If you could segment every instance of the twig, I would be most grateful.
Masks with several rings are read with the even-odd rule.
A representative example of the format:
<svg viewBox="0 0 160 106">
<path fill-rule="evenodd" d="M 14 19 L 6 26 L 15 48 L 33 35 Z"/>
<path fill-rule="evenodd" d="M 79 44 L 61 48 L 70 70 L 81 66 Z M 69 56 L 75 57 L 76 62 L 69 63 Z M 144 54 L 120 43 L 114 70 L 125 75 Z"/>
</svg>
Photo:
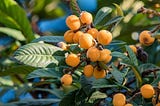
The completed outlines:
<svg viewBox="0 0 160 106">
<path fill-rule="evenodd" d="M 142 72 L 142 77 L 146 77 L 144 76 L 148 75 L 153 72 L 155 75 L 155 72 L 160 71 L 160 68 L 156 68 L 154 69 L 150 69 L 146 71 Z M 156 78 L 156 75 L 155 76 Z"/>
<path fill-rule="evenodd" d="M 132 101 L 135 97 L 141 94 L 141 92 L 138 92 L 134 94 L 131 98 L 127 99 L 127 103 L 128 102 Z"/>
</svg>

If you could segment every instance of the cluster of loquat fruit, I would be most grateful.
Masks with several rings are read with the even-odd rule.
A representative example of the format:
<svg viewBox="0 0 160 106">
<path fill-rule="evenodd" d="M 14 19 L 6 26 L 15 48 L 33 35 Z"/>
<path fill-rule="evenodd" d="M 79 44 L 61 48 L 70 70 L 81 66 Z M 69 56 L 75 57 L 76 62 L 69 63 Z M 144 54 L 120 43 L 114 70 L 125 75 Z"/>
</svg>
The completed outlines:
<svg viewBox="0 0 160 106">
<path fill-rule="evenodd" d="M 67 26 L 71 29 L 64 33 L 64 39 L 66 43 L 62 42 L 59 42 L 58 46 L 65 50 L 68 50 L 68 44 L 78 44 L 78 47 L 84 50 L 85 52 L 86 57 L 90 62 L 86 63 L 88 64 L 83 67 L 83 74 L 88 78 L 93 76 L 95 79 L 104 78 L 106 77 L 107 71 L 96 64 L 96 65 L 90 64 L 93 63 L 102 62 L 105 64 L 109 63 L 112 59 L 111 52 L 109 49 L 104 48 L 104 46 L 110 44 L 112 40 L 112 33 L 106 30 L 98 30 L 92 26 L 92 22 L 93 18 L 91 14 L 89 12 L 83 11 L 81 13 L 79 17 L 75 15 L 71 15 L 67 17 L 66 22 Z M 67 65 L 74 68 L 79 66 L 83 60 L 81 58 L 81 53 L 77 53 L 77 54 L 71 52 L 66 56 L 65 61 Z M 151 35 L 150 31 L 145 30 L 140 33 L 139 37 L 139 41 L 142 45 L 149 46 L 155 41 L 155 38 L 151 36 Z M 129 103 L 126 99 L 125 95 L 121 93 L 116 93 L 113 97 L 113 101 L 112 101 L 114 106 L 133 106 L 133 105 Z M 153 86 L 149 84 L 145 84 L 140 88 L 140 92 L 143 97 L 146 98 L 152 98 L 155 93 Z M 61 78 L 61 83 L 65 86 L 71 85 L 73 80 L 72 77 L 72 73 L 65 73 Z M 135 54 L 137 54 L 137 49 L 135 45 L 128 46 L 132 49 Z M 159 106 L 158 104 L 155 106 Z"/>
<path fill-rule="evenodd" d="M 104 62 L 106 65 L 112 58 L 111 53 L 112 52 L 108 49 L 103 48 L 104 45 L 109 45 L 112 40 L 112 33 L 106 30 L 102 30 L 98 31 L 96 28 L 92 27 L 91 26 L 93 19 L 92 15 L 88 12 L 84 11 L 82 11 L 79 17 L 75 15 L 71 15 L 67 17 L 66 22 L 67 26 L 71 29 L 64 33 L 64 39 L 66 43 L 62 42 L 60 43 L 59 44 L 60 47 L 65 50 L 67 49 L 67 44 L 65 43 L 71 44 L 72 43 L 76 44 L 75 43 L 79 45 L 79 48 L 83 49 L 87 58 L 90 62 L 95 63 L 99 61 L 100 62 Z M 106 76 L 106 70 L 101 68 L 98 66 L 93 66 L 92 64 L 88 64 L 83 68 L 83 72 L 86 77 L 90 77 L 94 76 L 96 79 L 103 78 Z M 67 65 L 73 67 L 77 67 L 81 62 L 81 53 L 76 54 L 72 53 L 69 53 L 66 57 L 65 61 Z M 64 74 L 61 79 L 62 84 L 64 85 L 68 85 L 72 84 L 72 75 L 70 74 Z"/>
</svg>

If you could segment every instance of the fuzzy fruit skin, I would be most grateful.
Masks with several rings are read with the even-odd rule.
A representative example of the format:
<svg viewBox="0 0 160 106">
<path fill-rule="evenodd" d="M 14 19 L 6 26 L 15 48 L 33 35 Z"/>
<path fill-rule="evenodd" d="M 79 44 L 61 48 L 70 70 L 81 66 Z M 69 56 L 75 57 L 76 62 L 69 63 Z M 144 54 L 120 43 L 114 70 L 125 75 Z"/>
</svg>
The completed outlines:
<svg viewBox="0 0 160 106">
<path fill-rule="evenodd" d="M 80 28 L 81 24 L 79 18 L 75 15 L 71 15 L 67 17 L 66 20 L 66 25 L 72 30 L 78 30 Z"/>
<path fill-rule="evenodd" d="M 137 48 L 133 45 L 128 46 L 130 47 L 135 54 L 137 54 Z"/>
<path fill-rule="evenodd" d="M 157 103 L 156 106 L 160 106 L 160 103 Z"/>
<path fill-rule="evenodd" d="M 95 68 L 94 69 L 93 75 L 96 79 L 105 78 L 106 74 L 106 71 L 104 70 L 98 70 L 97 67 Z"/>
<path fill-rule="evenodd" d="M 128 103 L 125 105 L 123 106 L 134 106 L 132 104 Z"/>
<path fill-rule="evenodd" d="M 83 11 L 80 16 L 80 19 L 83 24 L 91 24 L 93 19 L 92 14 L 88 12 L 84 11 Z"/>
<path fill-rule="evenodd" d="M 87 33 L 91 34 L 94 39 L 98 38 L 97 37 L 98 31 L 96 28 L 92 28 L 88 30 Z"/>
<path fill-rule="evenodd" d="M 75 54 L 69 54 L 66 58 L 65 60 L 66 64 L 70 66 L 75 67 L 80 63 L 80 58 Z"/>
<path fill-rule="evenodd" d="M 86 65 L 83 70 L 84 75 L 87 77 L 92 77 L 94 68 L 93 67 L 92 65 Z"/>
<path fill-rule="evenodd" d="M 143 97 L 146 98 L 151 98 L 155 93 L 155 91 L 152 85 L 148 84 L 143 85 L 140 89 L 140 91 Z"/>
<path fill-rule="evenodd" d="M 155 38 L 151 36 L 151 35 L 150 31 L 144 30 L 146 31 L 142 31 L 139 36 L 139 42 L 143 45 L 148 46 L 152 45 L 155 40 Z"/>
<path fill-rule="evenodd" d="M 68 86 L 72 84 L 72 80 L 73 80 L 71 75 L 69 74 L 64 74 L 61 78 L 61 82 L 64 86 Z"/>
<path fill-rule="evenodd" d="M 88 49 L 87 54 L 87 58 L 91 59 L 89 60 L 93 62 L 98 61 L 98 60 L 100 56 L 100 49 L 99 51 L 96 47 L 92 47 Z"/>
<path fill-rule="evenodd" d="M 104 50 L 100 50 L 100 56 L 98 60 L 99 61 L 104 61 L 106 63 L 110 62 L 112 58 L 111 53 L 112 52 L 108 49 L 102 49 Z"/>
<path fill-rule="evenodd" d="M 67 44 L 63 42 L 60 42 L 56 45 L 59 45 L 57 46 L 63 49 L 63 50 L 67 50 L 68 48 L 67 49 Z"/>
<path fill-rule="evenodd" d="M 80 42 L 79 41 L 79 37 L 84 33 L 82 31 L 78 31 L 74 34 L 73 38 L 73 42 L 76 43 Z"/>
<path fill-rule="evenodd" d="M 110 44 L 111 40 L 112 42 L 112 35 L 109 31 L 105 30 L 102 30 L 98 32 L 97 39 L 99 43 L 103 45 L 107 45 Z"/>
<path fill-rule="evenodd" d="M 68 43 L 73 43 L 73 39 L 74 33 L 72 30 L 69 30 L 65 32 L 64 35 L 64 40 Z"/>
<path fill-rule="evenodd" d="M 93 38 L 90 34 L 86 33 L 82 34 L 79 38 L 79 44 L 81 48 L 88 49 L 93 46 Z"/>
<path fill-rule="evenodd" d="M 113 106 L 124 106 L 126 103 L 126 99 L 125 95 L 121 93 L 118 93 L 114 95 L 113 98 Z"/>
</svg>

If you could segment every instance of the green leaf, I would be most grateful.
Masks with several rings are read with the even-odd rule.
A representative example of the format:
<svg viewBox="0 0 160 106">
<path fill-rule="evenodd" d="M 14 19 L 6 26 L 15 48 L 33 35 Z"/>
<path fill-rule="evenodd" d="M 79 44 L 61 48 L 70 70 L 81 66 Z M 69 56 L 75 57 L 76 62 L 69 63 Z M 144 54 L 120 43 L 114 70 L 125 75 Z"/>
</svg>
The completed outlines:
<svg viewBox="0 0 160 106">
<path fill-rule="evenodd" d="M 142 64 L 138 67 L 140 71 L 140 73 L 141 73 L 147 70 L 151 70 L 155 69 L 160 68 L 160 67 L 157 66 L 151 63 L 145 63 L 147 64 Z"/>
<path fill-rule="evenodd" d="M 114 3 L 113 4 L 116 8 L 116 12 L 117 14 L 115 15 L 120 16 L 124 16 L 123 12 L 121 8 L 118 4 Z"/>
<path fill-rule="evenodd" d="M 133 65 L 138 66 L 138 62 L 137 58 L 135 54 L 131 49 L 130 47 L 126 46 L 125 46 L 131 61 L 133 64 Z"/>
<path fill-rule="evenodd" d="M 108 96 L 106 94 L 99 91 L 97 91 L 93 93 L 89 100 L 89 102 L 93 103 L 95 100 L 100 99 L 106 98 Z"/>
<path fill-rule="evenodd" d="M 13 22 L 12 26 L 15 25 L 14 29 L 16 26 L 18 29 L 18 30 L 22 31 L 23 34 L 27 40 L 29 42 L 35 38 L 33 35 L 32 29 L 26 15 L 25 11 L 13 0 L 1 0 L 0 7 L 0 13 L 2 14 L 6 14 L 0 17 L 4 17 L 3 18 L 0 18 L 0 22 L 4 24 L 4 26 L 6 22 L 3 22 L 4 20 L 5 15 L 6 17 L 7 15 L 6 19 L 7 18 L 6 20 L 10 20 L 10 22 Z"/>
<path fill-rule="evenodd" d="M 27 77 L 27 79 L 30 79 L 40 77 L 54 78 L 58 79 L 59 77 L 60 79 L 60 75 L 59 72 L 55 69 L 57 68 L 46 68 L 42 69 L 38 69 L 30 73 Z"/>
<path fill-rule="evenodd" d="M 114 57 L 116 57 L 121 58 L 123 63 L 130 65 L 132 65 L 131 61 L 130 60 L 127 56 L 122 53 L 118 52 L 112 52 L 111 56 L 112 55 Z"/>
<path fill-rule="evenodd" d="M 0 32 L 8 35 L 9 36 L 10 36 L 16 39 L 21 41 L 25 41 L 26 39 L 25 40 L 24 36 L 21 31 L 19 31 L 15 29 L 4 27 L 0 27 Z"/>
<path fill-rule="evenodd" d="M 158 86 L 158 84 L 160 81 L 160 73 L 158 73 L 157 76 L 156 80 L 155 78 L 154 80 L 151 84 L 151 85 L 156 86 Z"/>
<path fill-rule="evenodd" d="M 14 58 L 18 61 L 24 64 L 36 67 L 45 67 L 51 64 L 59 65 L 58 64 L 58 60 L 55 58 L 59 58 L 63 57 L 58 55 L 60 54 L 55 54 L 58 52 L 63 50 L 55 46 L 49 44 L 39 43 L 31 43 L 26 45 L 25 45 L 19 48 L 14 54 Z"/>
<path fill-rule="evenodd" d="M 75 100 L 76 94 L 78 90 L 76 90 L 69 93 L 70 94 L 65 95 L 65 97 L 60 101 L 59 106 L 75 106 Z"/>
<path fill-rule="evenodd" d="M 72 11 L 72 13 L 78 16 L 80 15 L 81 11 L 77 3 L 77 0 L 70 0 L 70 7 Z"/>
<path fill-rule="evenodd" d="M 113 76 L 118 83 L 122 84 L 124 79 L 123 78 L 123 74 L 115 67 L 113 63 L 111 65 L 113 69 L 113 70 L 110 71 Z"/>
<path fill-rule="evenodd" d="M 19 65 L 21 66 L 14 66 L 5 70 L 5 71 L 0 72 L 0 76 L 5 76 L 19 74 L 27 74 L 31 72 L 36 69 L 36 68 L 29 66 L 23 65 Z"/>
<path fill-rule="evenodd" d="M 55 103 L 61 102 L 60 101 L 60 99 L 28 99 L 26 100 L 27 99 L 16 102 L 8 103 L 2 105 L 5 106 L 50 106 L 54 104 Z"/>
<path fill-rule="evenodd" d="M 112 12 L 112 9 L 108 7 L 102 7 L 97 13 L 94 20 L 94 24 L 95 26 L 101 22 L 108 14 Z"/>
<path fill-rule="evenodd" d="M 112 51 L 117 51 L 121 49 L 125 46 L 126 42 L 119 40 L 112 40 L 112 41 L 109 45 L 105 46 L 104 47 L 111 50 Z"/>
<path fill-rule="evenodd" d="M 124 18 L 121 16 L 117 16 L 111 19 L 105 24 L 104 23 L 103 27 L 111 27 L 112 25 L 112 27 L 116 25 L 118 24 L 116 23 L 118 23 Z"/>
<path fill-rule="evenodd" d="M 40 37 L 36 39 L 33 40 L 32 43 L 36 43 L 42 41 L 46 42 L 47 43 L 51 43 L 55 44 L 59 42 L 64 41 L 64 37 L 62 36 L 43 36 L 41 37 Z"/>
<path fill-rule="evenodd" d="M 107 88 L 118 87 L 118 85 L 112 85 L 106 80 L 108 79 L 97 79 L 99 80 L 95 80 L 93 83 L 93 87 L 91 88 Z"/>
</svg>

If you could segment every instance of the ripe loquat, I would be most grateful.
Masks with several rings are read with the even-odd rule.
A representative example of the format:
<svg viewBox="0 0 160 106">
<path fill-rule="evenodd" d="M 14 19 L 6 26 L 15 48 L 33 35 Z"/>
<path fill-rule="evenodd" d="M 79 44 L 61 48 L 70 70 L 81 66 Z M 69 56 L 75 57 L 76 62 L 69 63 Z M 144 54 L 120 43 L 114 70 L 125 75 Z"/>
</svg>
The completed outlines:
<svg viewBox="0 0 160 106">
<path fill-rule="evenodd" d="M 157 103 L 156 106 L 160 106 L 160 103 Z"/>
<path fill-rule="evenodd" d="M 128 103 L 123 106 L 134 106 L 132 104 Z"/>
<path fill-rule="evenodd" d="M 93 19 L 92 16 L 92 14 L 88 12 L 84 11 L 83 11 L 80 16 L 80 19 L 83 24 L 91 24 Z"/>
<path fill-rule="evenodd" d="M 106 63 L 110 62 L 111 58 L 112 60 L 111 51 L 108 49 L 102 49 L 104 50 L 100 50 L 100 58 L 99 56 L 98 61 L 104 61 Z"/>
<path fill-rule="evenodd" d="M 86 65 L 83 70 L 84 75 L 87 77 L 91 77 L 93 75 L 93 71 L 94 69 L 92 65 Z"/>
<path fill-rule="evenodd" d="M 69 30 L 65 32 L 64 35 L 64 40 L 68 43 L 73 43 L 73 39 L 74 33 L 72 30 Z"/>
<path fill-rule="evenodd" d="M 81 24 L 79 19 L 80 18 L 75 15 L 71 15 L 66 18 L 66 23 L 68 27 L 72 30 L 78 30 L 80 28 Z"/>
<path fill-rule="evenodd" d="M 61 83 L 65 86 L 71 85 L 72 83 L 72 76 L 69 74 L 64 74 L 61 78 Z"/>
<path fill-rule="evenodd" d="M 58 44 L 58 48 L 59 47 L 63 49 L 63 50 L 67 50 L 68 48 L 67 49 L 67 44 L 63 42 L 58 42 L 57 46 Z"/>
<path fill-rule="evenodd" d="M 87 33 L 91 34 L 94 39 L 98 38 L 97 37 L 98 31 L 96 28 L 92 28 L 88 30 Z"/>
<path fill-rule="evenodd" d="M 88 49 L 93 46 L 93 38 L 90 34 L 86 33 L 82 34 L 79 38 L 79 44 L 81 48 Z"/>
<path fill-rule="evenodd" d="M 103 45 L 108 45 L 112 40 L 112 35 L 109 31 L 105 30 L 102 30 L 98 32 L 97 37 L 98 42 Z"/>
<path fill-rule="evenodd" d="M 84 33 L 82 31 L 78 31 L 74 34 L 73 38 L 73 42 L 76 43 L 80 42 L 79 41 L 79 37 Z"/>
<path fill-rule="evenodd" d="M 147 84 L 143 85 L 140 89 L 140 91 L 143 97 L 146 98 L 151 98 L 154 94 L 155 92 L 153 86 L 149 84 Z"/>
<path fill-rule="evenodd" d="M 93 75 L 96 79 L 105 78 L 106 74 L 106 71 L 102 69 L 103 70 L 99 70 L 97 67 L 95 68 L 94 69 Z"/>
<path fill-rule="evenodd" d="M 128 46 L 130 47 L 135 54 L 137 54 L 137 48 L 133 45 Z"/>
<path fill-rule="evenodd" d="M 155 40 L 155 38 L 151 36 L 151 35 L 150 31 L 144 30 L 146 31 L 142 31 L 139 36 L 139 40 L 142 45 L 148 46 L 152 45 Z"/>
<path fill-rule="evenodd" d="M 87 51 L 87 58 L 91 59 L 89 60 L 93 62 L 98 61 L 98 60 L 100 56 L 100 50 L 97 48 L 93 46 L 94 47 L 90 47 Z"/>
<path fill-rule="evenodd" d="M 66 64 L 70 66 L 75 67 L 80 63 L 80 57 L 79 57 L 75 54 L 72 53 L 68 55 L 65 60 Z"/>
<path fill-rule="evenodd" d="M 124 106 L 126 103 L 126 99 L 125 95 L 121 93 L 118 93 L 114 95 L 113 98 L 113 105 L 116 106 Z"/>
</svg>

